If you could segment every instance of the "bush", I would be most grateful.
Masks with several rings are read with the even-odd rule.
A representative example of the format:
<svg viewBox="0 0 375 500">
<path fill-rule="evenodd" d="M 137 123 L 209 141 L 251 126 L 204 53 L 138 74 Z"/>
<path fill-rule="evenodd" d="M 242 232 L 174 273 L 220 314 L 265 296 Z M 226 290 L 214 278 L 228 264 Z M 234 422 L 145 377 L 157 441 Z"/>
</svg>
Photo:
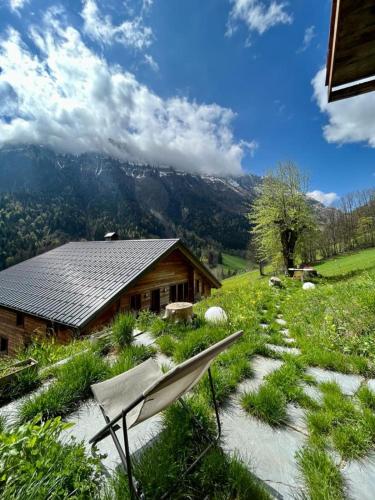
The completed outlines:
<svg viewBox="0 0 375 500">
<path fill-rule="evenodd" d="M 19 498 L 24 500 L 76 498 L 93 498 L 98 495 L 102 481 L 102 473 L 99 459 L 86 456 L 84 445 L 71 440 L 68 444 L 62 444 L 60 438 L 61 432 L 71 425 L 61 423 L 59 418 L 38 424 L 39 417 L 11 432 L 6 432 L 0 436 L 0 495 L 3 500 L 12 500 Z"/>
<path fill-rule="evenodd" d="M 152 323 L 157 316 L 154 313 L 147 309 L 145 309 L 140 311 L 136 320 L 136 324 L 139 329 L 141 330 L 145 330 L 149 329 Z"/>
<path fill-rule="evenodd" d="M 112 325 L 112 335 L 113 343 L 119 347 L 122 348 L 128 345 L 130 345 L 133 339 L 133 330 L 135 326 L 135 319 L 133 315 L 129 313 L 124 314 L 119 314 L 115 319 Z"/>
</svg>

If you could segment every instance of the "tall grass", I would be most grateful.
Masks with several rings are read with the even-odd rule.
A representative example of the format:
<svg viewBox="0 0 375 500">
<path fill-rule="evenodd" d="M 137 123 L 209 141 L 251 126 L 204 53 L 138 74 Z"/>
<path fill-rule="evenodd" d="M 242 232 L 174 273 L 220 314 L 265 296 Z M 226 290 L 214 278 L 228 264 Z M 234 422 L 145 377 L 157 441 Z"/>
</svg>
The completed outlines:
<svg viewBox="0 0 375 500">
<path fill-rule="evenodd" d="M 296 457 L 298 466 L 305 479 L 308 493 L 308 497 L 312 500 L 341 500 L 346 497 L 345 491 L 346 489 L 344 481 L 338 468 L 334 463 L 331 457 L 325 451 L 315 447 L 307 446 L 297 452 Z"/>
<path fill-rule="evenodd" d="M 62 365 L 57 373 L 57 381 L 53 383 L 50 387 L 41 393 L 28 399 L 21 407 L 19 414 L 21 423 L 35 418 L 38 415 L 44 420 L 60 415 L 65 415 L 74 410 L 78 403 L 90 395 L 90 385 L 107 377 L 109 373 L 109 368 L 106 362 L 92 351 L 80 354 L 64 365 Z"/>
<path fill-rule="evenodd" d="M 135 318 L 132 314 L 128 313 L 122 313 L 117 316 L 114 321 L 112 325 L 112 337 L 114 345 L 118 346 L 119 348 L 123 348 L 131 343 L 133 339 L 133 330 L 135 326 Z"/>
</svg>

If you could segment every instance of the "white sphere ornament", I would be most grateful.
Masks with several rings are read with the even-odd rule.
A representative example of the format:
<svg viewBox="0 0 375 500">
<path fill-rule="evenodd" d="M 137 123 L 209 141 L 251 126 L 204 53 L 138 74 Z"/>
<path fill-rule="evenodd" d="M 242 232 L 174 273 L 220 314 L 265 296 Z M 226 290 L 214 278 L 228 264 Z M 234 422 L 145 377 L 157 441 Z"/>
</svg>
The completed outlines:
<svg viewBox="0 0 375 500">
<path fill-rule="evenodd" d="M 305 282 L 302 287 L 304 291 L 305 290 L 312 290 L 316 288 L 316 285 L 313 283 L 309 282 Z"/>
<path fill-rule="evenodd" d="M 212 307 L 211 307 L 206 311 L 205 316 L 205 320 L 211 323 L 223 323 L 227 322 L 228 318 L 226 313 L 221 307 L 216 306 Z"/>
</svg>

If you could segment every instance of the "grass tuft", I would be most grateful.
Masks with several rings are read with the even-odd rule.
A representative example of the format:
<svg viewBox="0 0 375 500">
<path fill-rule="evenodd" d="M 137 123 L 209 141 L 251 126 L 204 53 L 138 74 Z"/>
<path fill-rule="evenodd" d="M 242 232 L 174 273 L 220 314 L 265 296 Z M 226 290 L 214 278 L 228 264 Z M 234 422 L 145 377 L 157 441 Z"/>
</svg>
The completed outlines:
<svg viewBox="0 0 375 500">
<path fill-rule="evenodd" d="M 297 452 L 296 457 L 298 466 L 305 479 L 308 492 L 308 497 L 312 500 L 342 500 L 345 496 L 345 484 L 338 468 L 328 454 L 324 451 L 314 447 L 307 446 Z"/>
<path fill-rule="evenodd" d="M 122 313 L 117 316 L 114 321 L 112 325 L 112 335 L 113 343 L 120 348 L 124 348 L 125 346 L 130 345 L 133 339 L 133 330 L 135 326 L 135 319 L 133 315 L 129 313 Z"/>
<path fill-rule="evenodd" d="M 249 413 L 273 426 L 277 426 L 287 423 L 287 418 L 286 405 L 287 401 L 286 398 L 282 392 L 271 384 L 263 384 L 257 392 L 251 392 L 243 394 L 241 401 L 244 408 Z"/>
</svg>

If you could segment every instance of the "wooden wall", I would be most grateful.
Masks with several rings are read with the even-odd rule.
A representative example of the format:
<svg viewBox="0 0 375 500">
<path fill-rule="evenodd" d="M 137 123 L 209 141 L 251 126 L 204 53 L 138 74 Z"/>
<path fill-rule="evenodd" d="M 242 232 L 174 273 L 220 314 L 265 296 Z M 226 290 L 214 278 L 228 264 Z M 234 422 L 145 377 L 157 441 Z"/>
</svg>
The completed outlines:
<svg viewBox="0 0 375 500">
<path fill-rule="evenodd" d="M 46 338 L 50 335 L 48 328 L 51 324 L 46 320 L 29 315 L 24 314 L 24 322 L 23 326 L 17 326 L 17 314 L 15 311 L 0 307 L 0 336 L 8 339 L 8 355 L 14 355 L 30 343 L 33 337 Z M 73 338 L 74 334 L 72 329 L 62 325 L 54 325 L 54 333 L 53 335 L 59 343 L 67 343 Z"/>
<path fill-rule="evenodd" d="M 160 261 L 151 269 L 136 281 L 134 285 L 126 290 L 119 298 L 116 302 L 107 308 L 95 319 L 88 324 L 84 329 L 84 333 L 97 330 L 104 325 L 110 322 L 119 311 L 123 312 L 130 311 L 130 299 L 132 295 L 140 294 L 141 298 L 141 309 L 149 309 L 151 305 L 151 291 L 155 289 L 160 289 L 160 303 L 162 310 L 169 302 L 169 287 L 172 285 L 188 282 L 189 292 L 189 301 L 193 302 L 211 294 L 211 284 L 197 271 L 189 260 L 177 249 Z M 201 292 L 198 294 L 195 288 L 197 278 L 200 282 L 200 286 Z"/>
</svg>

